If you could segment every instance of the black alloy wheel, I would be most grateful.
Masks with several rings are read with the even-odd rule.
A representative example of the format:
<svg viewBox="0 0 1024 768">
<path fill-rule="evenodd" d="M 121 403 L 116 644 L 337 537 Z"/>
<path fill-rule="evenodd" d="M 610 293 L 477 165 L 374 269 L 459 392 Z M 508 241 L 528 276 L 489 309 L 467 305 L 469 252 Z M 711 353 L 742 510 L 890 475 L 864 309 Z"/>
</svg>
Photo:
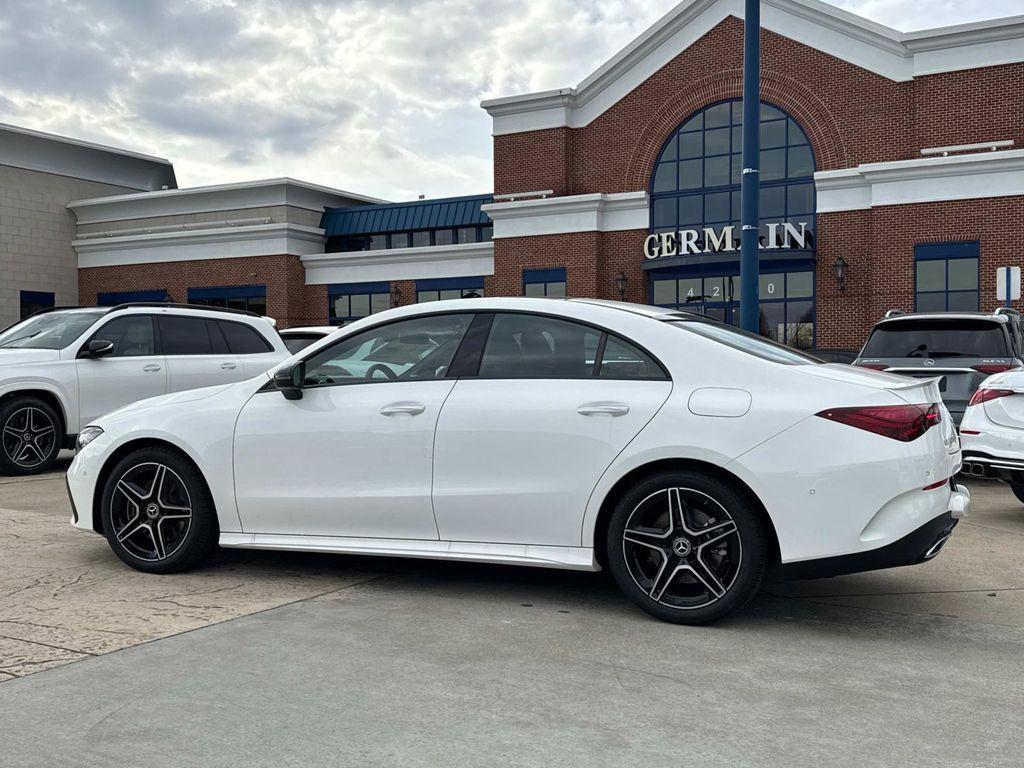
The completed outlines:
<svg viewBox="0 0 1024 768">
<path fill-rule="evenodd" d="M 0 472 L 10 475 L 29 475 L 44 472 L 51 466 L 59 453 L 64 437 L 60 419 L 51 407 L 41 400 L 31 397 L 17 397 L 0 406 Z"/>
<path fill-rule="evenodd" d="M 757 512 L 741 494 L 719 479 L 689 472 L 671 472 L 649 477 L 623 496 L 613 514 L 608 530 L 607 549 L 610 568 L 621 589 L 648 613 L 673 623 L 707 624 L 740 608 L 756 592 L 764 573 L 767 557 L 763 524 Z"/>
<path fill-rule="evenodd" d="M 107 478 L 102 497 L 102 518 L 103 530 L 111 547 L 121 560 L 138 570 L 156 573 L 167 573 L 185 570 L 201 562 L 217 547 L 218 527 L 214 507 L 205 481 L 192 463 L 175 451 L 163 448 L 145 448 L 131 454 L 119 462 Z"/>
</svg>

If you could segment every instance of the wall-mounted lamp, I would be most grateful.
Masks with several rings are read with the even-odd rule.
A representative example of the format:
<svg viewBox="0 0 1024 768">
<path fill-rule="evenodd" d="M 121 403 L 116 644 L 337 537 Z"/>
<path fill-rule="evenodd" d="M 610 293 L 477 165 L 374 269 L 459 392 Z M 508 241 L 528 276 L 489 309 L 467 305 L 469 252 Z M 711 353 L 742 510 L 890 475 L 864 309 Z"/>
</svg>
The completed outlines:
<svg viewBox="0 0 1024 768">
<path fill-rule="evenodd" d="M 628 279 L 624 272 L 620 272 L 615 278 L 615 283 L 619 294 L 620 300 L 625 300 L 625 295 L 628 284 Z"/>
<path fill-rule="evenodd" d="M 833 265 L 833 271 L 840 291 L 845 291 L 845 284 L 848 268 L 848 264 L 842 255 L 838 255 Z"/>
<path fill-rule="evenodd" d="M 401 293 L 397 283 L 393 283 L 390 290 L 391 306 L 394 307 L 398 307 L 400 303 L 401 297 Z"/>
</svg>

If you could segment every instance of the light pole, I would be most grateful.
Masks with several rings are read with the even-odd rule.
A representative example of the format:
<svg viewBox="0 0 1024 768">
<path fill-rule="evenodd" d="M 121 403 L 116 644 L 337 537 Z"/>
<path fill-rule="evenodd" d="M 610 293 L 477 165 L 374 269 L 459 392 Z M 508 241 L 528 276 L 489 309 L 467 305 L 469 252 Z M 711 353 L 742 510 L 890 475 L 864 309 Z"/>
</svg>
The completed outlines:
<svg viewBox="0 0 1024 768">
<path fill-rule="evenodd" d="M 745 0 L 744 35 L 743 127 L 741 194 L 741 305 L 740 310 L 741 328 L 756 334 L 759 330 L 759 256 L 758 252 L 759 240 L 759 160 L 760 148 L 759 125 L 760 106 L 759 91 L 759 39 L 760 25 L 759 0 Z"/>
</svg>

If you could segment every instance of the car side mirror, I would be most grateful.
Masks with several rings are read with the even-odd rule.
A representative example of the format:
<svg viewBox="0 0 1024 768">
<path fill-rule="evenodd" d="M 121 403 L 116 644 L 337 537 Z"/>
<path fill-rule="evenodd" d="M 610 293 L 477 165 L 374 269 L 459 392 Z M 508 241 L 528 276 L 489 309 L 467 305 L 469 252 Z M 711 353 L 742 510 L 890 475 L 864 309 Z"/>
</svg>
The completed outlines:
<svg viewBox="0 0 1024 768">
<path fill-rule="evenodd" d="M 274 384 L 276 388 L 280 390 L 285 398 L 289 400 L 297 400 L 303 398 L 302 389 L 305 378 L 305 362 L 300 362 L 290 366 L 277 370 L 274 375 Z"/>
<path fill-rule="evenodd" d="M 87 345 L 80 356 L 94 358 L 101 358 L 114 352 L 114 343 L 108 340 L 92 339 Z"/>
</svg>

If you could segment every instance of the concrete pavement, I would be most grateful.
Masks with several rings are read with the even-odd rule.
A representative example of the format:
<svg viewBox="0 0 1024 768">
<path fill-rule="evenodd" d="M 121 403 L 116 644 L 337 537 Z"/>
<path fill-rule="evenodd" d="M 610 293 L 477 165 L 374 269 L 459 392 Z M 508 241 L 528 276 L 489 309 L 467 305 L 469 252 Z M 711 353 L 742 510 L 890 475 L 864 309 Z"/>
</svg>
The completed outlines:
<svg viewBox="0 0 1024 768">
<path fill-rule="evenodd" d="M 936 561 L 922 566 L 813 582 L 771 585 L 741 614 L 712 628 L 681 628 L 650 620 L 624 600 L 603 575 L 501 567 L 362 558 L 229 553 L 205 571 L 174 577 L 143 576 L 124 569 L 97 539 L 69 529 L 58 477 L 0 485 L 0 632 L 31 649 L 51 646 L 90 654 L 131 647 L 0 683 L 3 766 L 578 765 L 824 766 L 1020 766 L 1024 743 L 1024 571 L 1019 562 L 1024 540 L 1024 508 L 998 484 L 974 485 L 975 514 Z M 47 656 L 40 651 L 14 674 L 80 657 Z M 42 618 L 9 620 L 37 610 Z M 9 580 L 6 564 L 20 557 Z"/>
</svg>

